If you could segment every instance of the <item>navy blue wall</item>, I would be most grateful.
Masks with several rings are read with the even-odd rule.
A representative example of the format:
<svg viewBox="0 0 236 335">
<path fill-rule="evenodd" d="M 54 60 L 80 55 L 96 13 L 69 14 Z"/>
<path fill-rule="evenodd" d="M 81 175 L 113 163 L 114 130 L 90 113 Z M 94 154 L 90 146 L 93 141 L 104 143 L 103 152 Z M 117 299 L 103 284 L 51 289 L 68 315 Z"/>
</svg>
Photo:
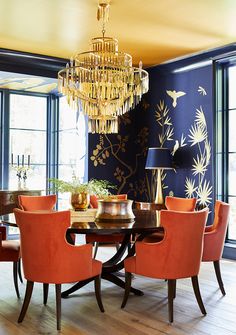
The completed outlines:
<svg viewBox="0 0 236 335">
<path fill-rule="evenodd" d="M 167 147 L 173 150 L 174 146 L 180 148 L 175 152 L 174 159 L 177 166 L 175 171 L 167 171 L 163 181 L 164 187 L 164 195 L 171 194 L 178 196 L 197 196 L 199 200 L 199 207 L 209 205 L 211 210 L 214 199 L 214 135 L 214 57 L 219 57 L 236 49 L 234 44 L 223 48 L 220 48 L 181 60 L 175 61 L 148 69 L 150 77 L 150 88 L 148 93 L 144 95 L 140 104 L 132 111 L 126 114 L 121 120 L 119 135 L 89 135 L 89 178 L 97 178 L 106 179 L 116 184 L 119 193 L 128 193 L 129 198 L 141 201 L 151 201 L 155 192 L 155 186 L 152 179 L 152 172 L 145 169 L 146 156 L 148 147 Z M 163 127 L 159 124 L 165 120 L 164 130 L 169 136 L 160 144 L 160 136 L 163 132 Z M 162 120 L 159 115 L 164 115 Z"/>
<path fill-rule="evenodd" d="M 165 195 L 171 193 L 177 196 L 186 196 L 186 178 L 194 183 L 194 187 L 198 187 L 201 181 L 202 187 L 194 191 L 192 195 L 196 196 L 198 192 L 202 197 L 206 190 L 210 190 L 207 199 L 209 203 L 214 196 L 212 186 L 214 177 L 213 174 L 212 155 L 213 149 L 213 126 L 214 122 L 213 115 L 213 99 L 212 95 L 213 85 L 213 75 L 212 64 L 190 70 L 181 69 L 181 65 L 169 73 L 162 73 L 161 67 L 153 68 L 149 70 L 150 78 L 150 91 L 148 97 L 148 101 L 150 105 L 146 122 L 149 132 L 148 147 L 159 147 L 161 144 L 157 135 L 161 132 L 161 128 L 157 121 L 157 112 L 162 103 L 161 112 L 165 112 L 164 121 L 168 120 L 164 126 L 165 130 L 169 127 L 171 135 L 162 145 L 173 150 L 175 144 L 180 147 L 175 154 L 175 158 L 177 166 L 175 171 L 167 171 L 164 183 L 168 187 L 164 189 Z M 194 159 L 199 163 L 199 168 L 195 167 Z M 177 94 L 176 102 L 169 94 L 175 97 Z M 211 148 L 211 156 L 209 161 L 209 159 L 210 150 Z M 202 134 L 202 139 L 197 136 Z M 205 142 L 207 147 L 205 149 Z"/>
<path fill-rule="evenodd" d="M 115 192 L 120 193 L 128 193 L 129 199 L 137 199 L 141 197 L 147 201 L 149 199 L 146 188 L 145 181 L 143 175 L 143 167 L 147 150 L 148 128 L 144 126 L 140 128 L 139 122 L 142 117 L 143 101 L 136 109 L 131 111 L 123 116 L 119 118 L 119 134 L 105 135 L 101 135 L 89 134 L 89 161 L 88 172 L 89 178 L 106 179 L 118 186 Z M 141 175 L 141 180 L 137 177 Z"/>
<path fill-rule="evenodd" d="M 186 177 L 193 184 L 194 188 L 193 196 L 201 195 L 205 191 L 209 190 L 206 200 L 208 204 L 214 196 L 212 187 L 213 181 L 212 156 L 207 165 L 203 163 L 203 172 L 194 171 L 194 158 L 200 160 L 201 155 L 206 155 L 204 144 L 206 140 L 208 144 L 208 155 L 211 146 L 211 154 L 213 149 L 213 109 L 212 86 L 213 78 L 212 65 L 205 66 L 190 70 L 181 69 L 181 64 L 178 63 L 176 69 L 169 72 L 163 70 L 161 66 L 149 69 L 150 81 L 150 89 L 135 110 L 131 111 L 120 119 L 120 129 L 118 135 L 89 135 L 89 177 L 106 179 L 117 185 L 118 193 L 128 193 L 131 199 L 151 201 L 156 188 L 151 177 L 151 172 L 145 169 L 147 147 L 157 147 L 161 146 L 173 149 L 175 144 L 180 144 L 175 156 L 177 163 L 176 173 L 173 169 L 166 172 L 166 177 L 163 182 L 165 195 L 170 193 L 179 196 L 189 195 L 186 189 Z M 204 117 L 206 121 L 205 131 L 203 140 L 196 139 L 197 143 L 193 145 L 194 139 L 189 136 L 197 136 L 200 121 L 204 122 Z M 161 144 L 159 136 L 162 132 L 162 128 L 159 122 L 165 122 L 164 129 L 170 136 Z M 175 91 L 181 95 L 175 100 L 166 91 Z M 164 116 L 162 121 L 158 120 L 158 113 Z M 196 119 L 197 112 L 203 119 Z M 203 188 L 198 190 L 200 180 Z"/>
</svg>

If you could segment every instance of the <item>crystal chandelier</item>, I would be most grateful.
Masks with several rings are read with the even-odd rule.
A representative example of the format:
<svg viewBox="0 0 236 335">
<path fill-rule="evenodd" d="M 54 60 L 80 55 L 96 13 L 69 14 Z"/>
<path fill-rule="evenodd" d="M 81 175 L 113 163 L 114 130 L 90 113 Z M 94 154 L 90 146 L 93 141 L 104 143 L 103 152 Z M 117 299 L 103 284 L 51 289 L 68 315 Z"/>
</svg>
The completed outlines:
<svg viewBox="0 0 236 335">
<path fill-rule="evenodd" d="M 147 71 L 143 70 L 141 61 L 138 68 L 132 66 L 132 55 L 118 51 L 118 40 L 110 37 L 105 37 L 105 24 L 108 20 L 109 14 L 109 3 L 103 2 L 98 4 L 98 9 L 97 16 L 98 20 L 102 19 L 102 37 L 96 37 L 92 39 L 92 50 L 76 54 L 75 56 L 70 59 L 70 63 L 58 73 L 58 90 L 67 97 L 68 104 L 73 108 L 80 108 L 84 114 L 88 115 L 88 124 L 89 132 L 94 133 L 118 133 L 118 117 L 136 106 L 141 99 L 142 95 L 148 91 L 149 79 Z"/>
</svg>

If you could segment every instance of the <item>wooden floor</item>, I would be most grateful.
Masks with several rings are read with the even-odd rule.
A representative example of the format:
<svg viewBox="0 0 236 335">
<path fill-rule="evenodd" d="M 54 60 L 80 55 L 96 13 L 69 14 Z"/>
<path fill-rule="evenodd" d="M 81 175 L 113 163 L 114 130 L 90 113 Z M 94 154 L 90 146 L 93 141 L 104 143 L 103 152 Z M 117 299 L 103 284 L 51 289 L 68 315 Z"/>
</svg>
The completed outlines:
<svg viewBox="0 0 236 335">
<path fill-rule="evenodd" d="M 223 279 L 227 295 L 223 298 L 216 282 L 212 263 L 203 263 L 199 278 L 202 295 L 205 305 L 208 314 L 204 318 L 201 314 L 195 299 L 189 279 L 181 280 L 177 283 L 177 296 L 174 303 L 174 322 L 171 326 L 168 322 L 167 295 L 167 283 L 162 280 L 156 280 L 135 276 L 133 282 L 134 286 L 144 291 L 144 296 L 140 297 L 131 295 L 124 310 L 120 309 L 123 294 L 123 290 L 106 281 L 102 281 L 102 296 L 105 309 L 104 315 L 99 311 L 94 294 L 93 284 L 89 284 L 78 293 L 67 299 L 62 299 L 62 327 L 61 334 L 72 335 L 76 334 L 117 335 L 125 334 L 132 335 L 152 335 L 156 334 L 185 335 L 203 335 L 207 334 L 218 335 L 229 335 L 236 334 L 236 262 L 223 260 L 221 264 Z M 57 334 L 56 327 L 54 286 L 49 289 L 49 298 L 47 307 L 42 305 L 42 285 L 36 284 L 31 302 L 23 324 L 18 324 L 17 320 L 23 299 L 17 300 L 13 286 L 12 271 L 12 264 L 0 263 L 0 335 L 47 334 Z M 114 251 L 114 247 L 99 247 L 98 259 L 105 259 Z M 25 284 L 20 284 L 21 297 L 24 297 Z M 66 285 L 62 288 L 70 287 Z"/>
</svg>

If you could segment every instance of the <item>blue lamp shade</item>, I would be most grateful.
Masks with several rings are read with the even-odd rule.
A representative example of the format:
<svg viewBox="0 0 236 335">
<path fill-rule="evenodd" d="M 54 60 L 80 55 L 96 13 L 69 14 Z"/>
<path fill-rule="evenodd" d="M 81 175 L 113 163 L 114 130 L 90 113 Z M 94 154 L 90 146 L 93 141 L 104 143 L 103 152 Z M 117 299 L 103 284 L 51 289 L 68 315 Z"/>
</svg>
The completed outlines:
<svg viewBox="0 0 236 335">
<path fill-rule="evenodd" d="M 149 148 L 148 151 L 145 169 L 173 169 L 172 156 L 169 148 L 159 148 L 153 147 L 155 148 Z"/>
</svg>

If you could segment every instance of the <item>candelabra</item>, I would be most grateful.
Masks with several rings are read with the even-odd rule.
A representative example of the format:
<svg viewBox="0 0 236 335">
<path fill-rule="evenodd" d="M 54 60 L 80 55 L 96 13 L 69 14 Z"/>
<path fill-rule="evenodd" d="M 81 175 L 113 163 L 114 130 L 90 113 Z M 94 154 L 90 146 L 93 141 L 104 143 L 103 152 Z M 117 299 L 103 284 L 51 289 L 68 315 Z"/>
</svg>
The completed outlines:
<svg viewBox="0 0 236 335">
<path fill-rule="evenodd" d="M 30 165 L 30 155 L 28 155 L 28 165 L 24 165 L 24 155 L 22 155 L 22 161 L 20 165 L 20 159 L 18 154 L 17 157 L 17 164 L 14 164 L 13 159 L 13 153 L 12 155 L 12 160 L 11 158 L 12 168 L 16 171 L 16 175 L 18 179 L 18 190 L 25 190 L 27 189 L 26 184 L 29 171 L 31 170 Z"/>
<path fill-rule="evenodd" d="M 16 176 L 18 177 L 18 190 L 23 190 L 27 189 L 26 184 L 28 175 L 27 177 L 27 175 L 30 170 L 30 167 L 20 166 L 13 166 L 13 168 L 16 172 Z"/>
</svg>

